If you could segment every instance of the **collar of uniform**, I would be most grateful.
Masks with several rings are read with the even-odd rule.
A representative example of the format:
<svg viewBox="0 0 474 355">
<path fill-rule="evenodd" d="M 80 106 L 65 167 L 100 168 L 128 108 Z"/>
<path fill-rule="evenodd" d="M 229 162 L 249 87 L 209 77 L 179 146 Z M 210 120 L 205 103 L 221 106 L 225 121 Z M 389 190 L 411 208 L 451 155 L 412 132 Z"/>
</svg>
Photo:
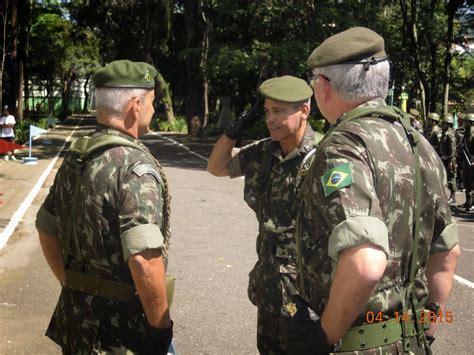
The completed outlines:
<svg viewBox="0 0 474 355">
<path fill-rule="evenodd" d="M 343 119 L 348 112 L 350 112 L 355 109 L 366 106 L 367 107 L 376 107 L 387 106 L 387 105 L 384 99 L 380 98 L 375 98 L 377 99 L 370 100 L 363 103 L 355 107 L 351 110 L 344 113 L 340 116 L 337 119 L 333 126 L 335 127 L 339 125 L 343 120 Z"/>
<path fill-rule="evenodd" d="M 128 140 L 135 143 L 140 143 L 140 141 L 112 127 L 101 124 L 97 124 L 96 130 L 96 134 L 97 133 L 105 135 L 112 135 L 119 136 Z"/>
<path fill-rule="evenodd" d="M 307 123 L 303 137 L 299 147 L 296 148 L 286 156 L 283 158 L 283 153 L 279 142 L 271 141 L 271 139 L 265 150 L 271 154 L 280 161 L 286 161 L 291 159 L 301 154 L 305 154 L 313 148 L 315 138 L 315 134 L 311 127 L 309 123 Z"/>
</svg>

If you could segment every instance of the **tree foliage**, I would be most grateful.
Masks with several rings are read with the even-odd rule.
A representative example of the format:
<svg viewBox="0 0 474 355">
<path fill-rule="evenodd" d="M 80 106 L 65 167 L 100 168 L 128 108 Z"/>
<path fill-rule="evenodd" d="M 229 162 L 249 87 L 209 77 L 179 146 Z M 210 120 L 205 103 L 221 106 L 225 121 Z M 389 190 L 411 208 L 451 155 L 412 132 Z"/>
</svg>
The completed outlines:
<svg viewBox="0 0 474 355">
<path fill-rule="evenodd" d="M 424 111 L 452 110 L 455 103 L 458 109 L 465 109 L 473 104 L 473 52 L 455 53 L 451 48 L 456 43 L 467 49 L 467 35 L 473 28 L 473 1 L 451 0 L 318 0 L 258 0 L 174 0 L 71 0 L 64 9 L 52 3 L 29 0 L 17 0 L 22 3 L 30 2 L 33 9 L 29 44 L 19 43 L 28 46 L 30 53 L 28 59 L 29 75 L 52 93 L 58 89 L 67 103 L 71 82 L 80 78 L 88 80 L 97 66 L 118 59 L 146 61 L 155 65 L 159 70 L 158 96 L 161 100 L 157 112 L 164 119 L 171 121 L 175 112 L 186 117 L 189 125 L 193 117 L 198 117 L 204 125 L 218 116 L 219 103 L 221 96 L 230 96 L 233 108 L 237 112 L 253 104 L 259 82 L 269 77 L 288 74 L 306 78 L 309 74 L 305 62 L 312 50 L 329 36 L 353 26 L 367 26 L 384 36 L 392 70 L 392 80 L 397 98 L 403 85 L 412 100 L 409 105 L 416 105 Z M 4 54 L 12 47 L 13 28 L 6 26 Z M 12 74 L 7 66 L 5 77 Z"/>
</svg>

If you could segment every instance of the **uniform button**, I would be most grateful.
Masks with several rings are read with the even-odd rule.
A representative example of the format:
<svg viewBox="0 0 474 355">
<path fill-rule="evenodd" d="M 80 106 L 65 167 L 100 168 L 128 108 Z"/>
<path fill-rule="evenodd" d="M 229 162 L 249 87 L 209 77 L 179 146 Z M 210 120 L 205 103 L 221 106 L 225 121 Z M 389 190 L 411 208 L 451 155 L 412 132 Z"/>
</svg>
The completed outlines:
<svg viewBox="0 0 474 355">
<path fill-rule="evenodd" d="M 388 343 L 388 338 L 384 338 L 384 343 Z"/>
<path fill-rule="evenodd" d="M 82 285 L 80 288 L 81 293 L 82 292 L 84 291 L 84 287 Z"/>
<path fill-rule="evenodd" d="M 361 342 L 360 347 L 360 348 L 364 349 L 366 346 L 365 342 Z"/>
<path fill-rule="evenodd" d="M 361 328 L 359 331 L 359 334 L 363 334 L 364 332 L 363 328 L 362 330 Z"/>
</svg>

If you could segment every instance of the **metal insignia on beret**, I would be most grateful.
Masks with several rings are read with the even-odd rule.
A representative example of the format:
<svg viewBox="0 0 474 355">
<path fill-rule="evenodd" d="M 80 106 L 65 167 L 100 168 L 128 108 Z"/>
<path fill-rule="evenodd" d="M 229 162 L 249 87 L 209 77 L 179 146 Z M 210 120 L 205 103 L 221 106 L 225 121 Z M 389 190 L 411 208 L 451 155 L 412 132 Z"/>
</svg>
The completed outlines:
<svg viewBox="0 0 474 355">
<path fill-rule="evenodd" d="M 162 180 L 160 175 L 159 173 L 153 165 L 147 164 L 141 164 L 133 169 L 133 171 L 136 175 L 140 177 L 144 175 L 145 174 L 149 174 L 155 177 L 158 182 L 158 183 L 162 184 Z"/>
<path fill-rule="evenodd" d="M 152 81 L 151 80 L 151 76 L 148 69 L 147 69 L 145 73 L 145 80 L 148 82 Z"/>
</svg>

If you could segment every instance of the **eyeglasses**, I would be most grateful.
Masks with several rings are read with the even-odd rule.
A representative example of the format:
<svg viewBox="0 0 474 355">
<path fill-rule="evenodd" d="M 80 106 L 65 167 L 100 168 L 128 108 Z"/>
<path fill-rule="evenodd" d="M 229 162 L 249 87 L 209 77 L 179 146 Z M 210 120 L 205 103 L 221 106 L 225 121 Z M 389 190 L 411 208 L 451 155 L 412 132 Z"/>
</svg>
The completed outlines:
<svg viewBox="0 0 474 355">
<path fill-rule="evenodd" d="M 326 81 L 330 82 L 331 80 L 329 78 L 322 74 L 316 74 L 312 76 L 311 76 L 309 80 L 309 83 L 311 87 L 313 87 L 315 82 L 319 77 L 323 77 Z"/>
</svg>

